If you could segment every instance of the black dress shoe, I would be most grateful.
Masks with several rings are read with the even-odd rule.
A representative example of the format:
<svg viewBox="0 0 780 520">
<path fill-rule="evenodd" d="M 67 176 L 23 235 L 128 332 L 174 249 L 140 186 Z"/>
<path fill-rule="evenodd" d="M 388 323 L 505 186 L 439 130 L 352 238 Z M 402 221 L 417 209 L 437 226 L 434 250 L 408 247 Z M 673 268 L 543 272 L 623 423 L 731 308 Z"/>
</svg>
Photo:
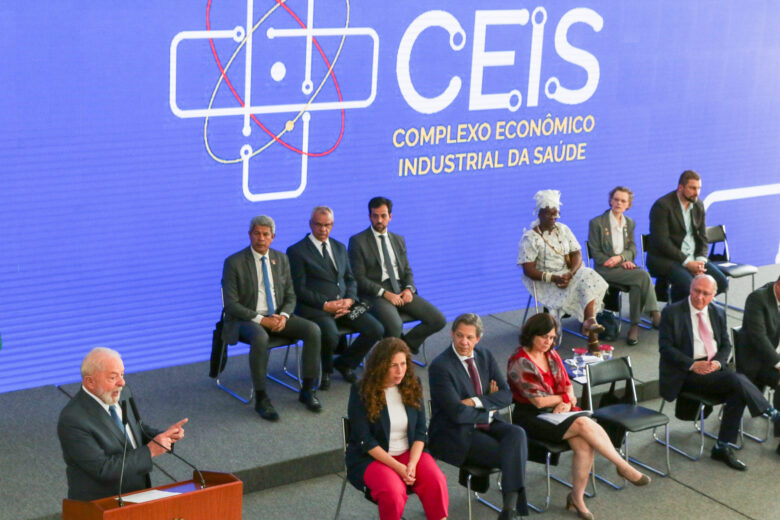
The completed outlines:
<svg viewBox="0 0 780 520">
<path fill-rule="evenodd" d="M 345 380 L 350 383 L 355 383 L 358 379 L 355 372 L 352 368 L 348 367 L 343 367 L 335 366 L 336 370 L 340 373 Z"/>
<path fill-rule="evenodd" d="M 711 458 L 715 460 L 723 462 L 730 467 L 736 470 L 744 471 L 748 468 L 745 463 L 737 459 L 732 448 L 728 446 L 721 448 L 714 446 L 711 453 Z"/>
<path fill-rule="evenodd" d="M 256 401 L 255 408 L 256 412 L 264 419 L 270 421 L 279 421 L 279 414 L 278 414 L 270 401 L 270 399 L 266 396 Z"/>
<path fill-rule="evenodd" d="M 301 389 L 298 400 L 306 406 L 309 411 L 316 412 L 320 412 L 322 408 L 321 402 L 316 395 L 315 391 L 309 390 Z"/>
<path fill-rule="evenodd" d="M 331 374 L 326 372 L 323 372 L 321 378 L 319 386 L 319 390 L 324 391 L 330 390 L 329 389 L 331 384 L 331 380 L 330 378 Z"/>
</svg>

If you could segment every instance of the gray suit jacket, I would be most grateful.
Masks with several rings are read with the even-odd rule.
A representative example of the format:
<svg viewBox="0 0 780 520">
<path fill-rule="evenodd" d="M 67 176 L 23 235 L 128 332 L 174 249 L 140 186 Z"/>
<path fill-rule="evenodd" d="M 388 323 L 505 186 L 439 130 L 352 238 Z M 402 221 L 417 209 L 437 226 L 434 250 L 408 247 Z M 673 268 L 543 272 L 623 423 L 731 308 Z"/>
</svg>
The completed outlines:
<svg viewBox="0 0 780 520">
<path fill-rule="evenodd" d="M 594 261 L 596 267 L 602 266 L 610 257 L 614 256 L 614 252 L 609 215 L 610 210 L 608 210 L 601 215 L 592 219 L 589 224 L 589 228 L 588 243 L 590 247 L 590 253 Z M 625 224 L 623 228 L 623 236 L 624 250 L 622 254 L 623 258 L 627 261 L 635 261 L 637 254 L 636 244 L 634 236 L 635 224 L 633 220 L 624 214 Z"/>
<path fill-rule="evenodd" d="M 57 429 L 65 463 L 68 485 L 68 499 L 88 501 L 118 494 L 124 437 L 111 416 L 81 388 L 60 413 Z M 138 447 L 134 449 L 128 440 L 122 493 L 148 488 L 152 485 L 149 475 L 152 469 L 151 453 L 146 444 L 161 432 L 145 425 L 140 425 L 132 413 L 131 408 L 127 406 L 128 422 Z M 120 402 L 127 400 L 131 395 L 129 389 L 124 388 Z"/>
<path fill-rule="evenodd" d="M 774 282 L 769 282 L 750 294 L 746 300 L 743 318 L 743 325 L 738 344 L 735 349 L 738 370 L 744 373 L 752 379 L 762 370 L 774 370 L 774 365 L 780 362 L 780 356 L 776 350 L 780 337 L 780 317 L 776 300 L 774 294 Z"/>
<path fill-rule="evenodd" d="M 375 240 L 371 226 L 365 230 L 351 237 L 349 241 L 349 257 L 353 273 L 357 281 L 359 294 L 374 299 L 382 288 L 382 277 L 381 254 Z M 410 288 L 412 292 L 416 292 L 412 271 L 407 258 L 405 241 L 403 237 L 388 231 L 389 241 L 398 262 L 399 282 L 402 288 Z"/>
<path fill-rule="evenodd" d="M 650 234 L 647 255 L 647 263 L 648 269 L 652 275 L 664 277 L 668 275 L 674 265 L 680 265 L 686 257 L 681 250 L 681 245 L 686 233 L 684 221 L 677 193 L 673 191 L 658 199 L 653 205 L 650 212 Z M 699 199 L 693 205 L 691 214 L 693 233 L 695 244 L 694 257 L 707 257 L 707 249 L 705 211 L 703 202 Z"/>
<path fill-rule="evenodd" d="M 229 344 L 236 344 L 239 339 L 239 321 L 250 321 L 257 316 L 258 282 L 255 260 L 250 246 L 226 258 L 224 263 L 222 279 L 222 286 L 225 316 L 223 331 L 223 340 Z M 285 254 L 269 248 L 269 255 L 271 274 L 273 280 L 277 314 L 285 313 L 291 315 L 295 309 L 296 303 L 296 296 L 294 291 L 288 259 Z"/>
<path fill-rule="evenodd" d="M 663 309 L 659 332 L 659 349 L 660 353 L 659 370 L 659 391 L 662 397 L 668 401 L 676 399 L 693 362 L 693 333 L 688 298 L 667 306 Z M 713 336 L 717 344 L 717 352 L 713 360 L 719 362 L 723 370 L 726 366 L 731 350 L 731 344 L 723 310 L 710 304 L 707 309 L 713 332 Z"/>
</svg>

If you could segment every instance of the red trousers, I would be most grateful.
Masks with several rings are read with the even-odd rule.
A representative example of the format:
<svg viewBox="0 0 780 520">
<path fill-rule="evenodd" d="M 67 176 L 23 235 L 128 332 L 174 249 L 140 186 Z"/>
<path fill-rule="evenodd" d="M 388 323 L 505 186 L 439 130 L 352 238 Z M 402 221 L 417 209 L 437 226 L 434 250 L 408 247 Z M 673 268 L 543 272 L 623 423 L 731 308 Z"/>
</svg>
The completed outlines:
<svg viewBox="0 0 780 520">
<path fill-rule="evenodd" d="M 407 487 L 399 474 L 389 467 L 378 461 L 374 461 L 369 465 L 364 474 L 364 481 L 378 505 L 380 520 L 400 520 L 407 500 Z M 416 480 L 412 488 L 419 497 L 426 515 L 427 520 L 440 520 L 448 516 L 448 492 L 445 477 L 431 456 L 427 453 L 423 452 L 417 465 L 416 472 Z M 410 457 L 410 450 L 393 458 L 406 465 Z"/>
</svg>

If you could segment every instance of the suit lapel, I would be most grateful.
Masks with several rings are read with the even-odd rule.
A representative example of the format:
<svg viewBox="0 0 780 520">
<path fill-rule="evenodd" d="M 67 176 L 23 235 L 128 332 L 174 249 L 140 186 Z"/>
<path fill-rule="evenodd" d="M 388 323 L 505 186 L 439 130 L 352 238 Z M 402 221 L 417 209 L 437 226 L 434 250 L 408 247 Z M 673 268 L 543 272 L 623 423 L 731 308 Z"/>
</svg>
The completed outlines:
<svg viewBox="0 0 780 520">
<path fill-rule="evenodd" d="M 675 216 L 681 229 L 685 232 L 686 230 L 685 223 L 682 211 L 682 207 L 678 196 L 676 192 L 673 192 L 672 205 L 672 212 Z M 695 211 L 691 210 L 692 224 L 693 228 L 693 218 Z"/>
<path fill-rule="evenodd" d="M 250 248 L 247 248 L 245 258 L 245 264 L 251 280 L 251 288 L 255 306 L 256 308 L 258 293 L 258 281 L 256 261 L 254 256 L 250 246 Z"/>
<path fill-rule="evenodd" d="M 377 241 L 374 235 L 371 226 L 366 231 L 366 235 L 368 243 L 368 247 L 372 254 L 374 261 L 381 271 L 381 254 L 377 245 Z"/>
<path fill-rule="evenodd" d="M 711 326 L 713 333 L 713 339 L 715 340 L 717 347 L 717 351 L 721 347 L 723 338 L 722 338 L 720 333 L 721 329 L 720 324 L 720 318 L 713 304 L 709 304 L 708 307 L 708 314 Z"/>
<path fill-rule="evenodd" d="M 125 438 L 111 416 L 90 396 L 82 390 L 79 390 L 82 394 L 81 400 L 83 405 L 87 412 L 92 416 L 95 421 L 101 425 L 104 430 L 110 432 L 110 434 L 120 445 L 124 444 Z"/>
<path fill-rule="evenodd" d="M 683 328 L 683 332 L 688 340 L 681 343 L 685 345 L 690 349 L 687 353 L 689 357 L 693 357 L 693 348 L 694 340 L 691 319 L 691 311 L 689 302 L 685 300 L 682 307 L 683 311 L 682 322 Z"/>
</svg>

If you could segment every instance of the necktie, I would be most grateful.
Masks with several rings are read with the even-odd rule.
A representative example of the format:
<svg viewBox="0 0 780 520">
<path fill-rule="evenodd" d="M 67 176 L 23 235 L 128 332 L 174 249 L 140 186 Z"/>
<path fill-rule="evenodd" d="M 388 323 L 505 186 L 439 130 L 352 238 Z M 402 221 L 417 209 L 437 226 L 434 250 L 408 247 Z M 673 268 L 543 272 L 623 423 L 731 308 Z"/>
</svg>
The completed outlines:
<svg viewBox="0 0 780 520">
<path fill-rule="evenodd" d="M 698 314 L 698 323 L 699 335 L 704 345 L 707 356 L 708 361 L 712 360 L 715 356 L 716 352 L 713 343 L 713 339 L 710 332 L 707 327 L 703 317 L 703 313 L 700 311 L 696 314 Z"/>
<path fill-rule="evenodd" d="M 394 293 L 401 293 L 400 285 L 396 277 L 390 257 L 385 235 L 380 235 L 380 240 L 382 248 L 383 260 L 389 277 L 390 283 Z"/>
<path fill-rule="evenodd" d="M 126 436 L 126 431 L 121 419 L 119 417 L 118 413 L 116 409 L 116 405 L 109 406 L 109 411 L 111 416 L 124 436 Z"/>
<path fill-rule="evenodd" d="M 275 312 L 273 297 L 271 288 L 270 283 L 270 277 L 268 268 L 267 263 L 267 256 L 261 257 L 262 261 L 263 284 L 264 286 L 265 296 L 268 309 L 267 314 L 272 316 Z"/>
<path fill-rule="evenodd" d="M 473 357 L 471 358 L 467 358 L 466 361 L 470 378 L 474 388 L 475 394 L 478 398 L 483 395 L 482 387 L 478 372 Z M 485 430 L 489 429 L 489 424 L 485 423 L 479 423 L 475 426 L 480 429 Z"/>
<path fill-rule="evenodd" d="M 337 275 L 338 272 L 335 266 L 328 253 L 327 246 L 327 242 L 322 242 L 322 252 L 326 266 Z"/>
</svg>

